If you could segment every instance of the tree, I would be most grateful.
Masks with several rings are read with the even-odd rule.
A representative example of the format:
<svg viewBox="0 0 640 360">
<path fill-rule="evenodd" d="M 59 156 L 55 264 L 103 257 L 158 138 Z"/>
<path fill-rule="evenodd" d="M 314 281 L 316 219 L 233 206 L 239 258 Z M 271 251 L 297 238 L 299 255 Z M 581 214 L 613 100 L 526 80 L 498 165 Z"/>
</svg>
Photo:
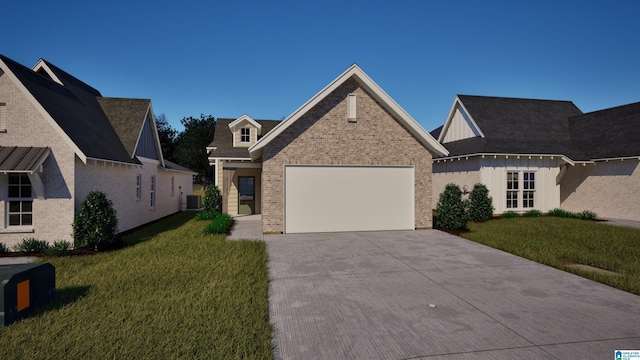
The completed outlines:
<svg viewBox="0 0 640 360">
<path fill-rule="evenodd" d="M 176 161 L 174 157 L 175 145 L 175 140 L 178 135 L 178 131 L 171 127 L 165 114 L 161 112 L 161 114 L 155 116 L 155 120 L 162 152 L 164 159 L 171 161 Z"/>
<path fill-rule="evenodd" d="M 186 117 L 181 120 L 181 123 L 184 127 L 184 131 L 178 134 L 175 140 L 174 156 L 177 163 L 198 173 L 196 177 L 195 182 L 205 186 L 209 184 L 213 183 L 213 169 L 209 164 L 208 156 L 206 148 L 213 140 L 216 122 L 214 116 L 201 114 L 199 118 L 190 117 Z"/>
<path fill-rule="evenodd" d="M 202 205 L 204 211 L 209 211 L 222 212 L 222 197 L 220 191 L 216 185 L 211 184 L 206 187 L 204 199 Z"/>
<path fill-rule="evenodd" d="M 444 191 L 440 194 L 436 209 L 437 215 L 436 222 L 436 226 L 446 229 L 462 229 L 466 228 L 466 223 L 468 218 L 465 201 L 462 200 L 462 191 L 458 185 L 451 183 L 446 185 Z"/>
<path fill-rule="evenodd" d="M 115 243 L 118 232 L 116 211 L 113 208 L 113 202 L 107 198 L 105 194 L 99 191 L 91 191 L 82 202 L 80 211 L 76 213 L 72 227 L 75 247 L 95 246 L 97 252 L 98 245 Z"/>
<path fill-rule="evenodd" d="M 492 199 L 489 195 L 489 191 L 484 184 L 480 183 L 476 183 L 469 195 L 469 219 L 473 221 L 486 221 L 491 219 L 493 212 L 494 208 L 492 205 Z"/>
</svg>

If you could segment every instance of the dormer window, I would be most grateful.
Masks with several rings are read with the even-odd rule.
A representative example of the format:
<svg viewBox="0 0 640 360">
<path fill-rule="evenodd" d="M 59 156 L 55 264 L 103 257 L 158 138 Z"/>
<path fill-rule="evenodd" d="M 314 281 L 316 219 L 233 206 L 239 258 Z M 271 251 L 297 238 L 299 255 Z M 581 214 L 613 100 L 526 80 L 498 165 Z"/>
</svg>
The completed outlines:
<svg viewBox="0 0 640 360">
<path fill-rule="evenodd" d="M 250 141 L 250 128 L 241 128 L 240 139 L 241 142 L 244 143 L 249 143 Z"/>
</svg>

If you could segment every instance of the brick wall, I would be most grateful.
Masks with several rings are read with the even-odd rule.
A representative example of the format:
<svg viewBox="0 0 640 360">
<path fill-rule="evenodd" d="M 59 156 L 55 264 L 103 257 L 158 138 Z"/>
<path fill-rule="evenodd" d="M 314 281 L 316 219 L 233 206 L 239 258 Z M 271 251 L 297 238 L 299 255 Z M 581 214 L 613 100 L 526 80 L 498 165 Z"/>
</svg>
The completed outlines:
<svg viewBox="0 0 640 360">
<path fill-rule="evenodd" d="M 364 165 L 413 165 L 415 169 L 415 228 L 432 228 L 431 204 L 431 153 L 364 90 L 352 79 L 347 81 L 324 99 L 276 138 L 266 145 L 263 152 L 262 193 L 262 214 L 263 232 L 268 233 L 279 233 L 283 231 L 284 203 L 284 165 L 289 164 Z M 357 122 L 347 121 L 347 109 L 346 96 L 351 93 L 355 93 L 357 97 Z"/>
<path fill-rule="evenodd" d="M 26 238 L 34 238 L 51 242 L 58 240 L 66 240 L 71 241 L 74 203 L 74 164 L 75 154 L 60 134 L 56 132 L 47 119 L 29 99 L 9 78 L 8 74 L 0 74 L 0 103 L 6 103 L 5 111 L 7 128 L 7 133 L 0 133 L 0 146 L 20 146 L 51 147 L 51 153 L 43 165 L 43 171 L 40 175 L 45 187 L 46 199 L 34 199 L 33 206 L 33 227 L 17 231 L 8 227 L 6 212 L 7 208 L 7 176 L 0 174 L 0 241 L 10 248 Z"/>
<path fill-rule="evenodd" d="M 575 212 L 587 210 L 596 212 L 599 217 L 605 217 L 640 221 L 640 161 L 636 160 L 600 162 L 584 166 L 580 165 L 569 167 L 561 182 L 560 196 L 562 209 Z"/>
</svg>

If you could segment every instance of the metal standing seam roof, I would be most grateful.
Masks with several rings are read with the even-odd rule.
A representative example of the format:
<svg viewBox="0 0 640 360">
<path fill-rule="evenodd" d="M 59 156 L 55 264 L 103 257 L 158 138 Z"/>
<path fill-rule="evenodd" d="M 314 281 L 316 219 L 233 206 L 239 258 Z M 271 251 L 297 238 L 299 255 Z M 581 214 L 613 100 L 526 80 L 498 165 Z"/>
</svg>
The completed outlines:
<svg viewBox="0 0 640 360">
<path fill-rule="evenodd" d="M 19 173 L 24 172 L 35 172 L 41 164 L 46 160 L 50 152 L 50 147 L 0 147 L 0 172 L 8 173 L 11 172 Z"/>
</svg>

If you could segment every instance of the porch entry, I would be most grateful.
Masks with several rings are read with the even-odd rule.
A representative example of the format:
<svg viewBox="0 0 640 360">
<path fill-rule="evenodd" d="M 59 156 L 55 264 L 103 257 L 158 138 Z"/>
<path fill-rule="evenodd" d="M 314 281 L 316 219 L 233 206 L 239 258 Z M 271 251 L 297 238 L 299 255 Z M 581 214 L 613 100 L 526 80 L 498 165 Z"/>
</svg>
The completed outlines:
<svg viewBox="0 0 640 360">
<path fill-rule="evenodd" d="M 238 176 L 238 214 L 255 214 L 255 177 L 251 176 Z"/>
</svg>

